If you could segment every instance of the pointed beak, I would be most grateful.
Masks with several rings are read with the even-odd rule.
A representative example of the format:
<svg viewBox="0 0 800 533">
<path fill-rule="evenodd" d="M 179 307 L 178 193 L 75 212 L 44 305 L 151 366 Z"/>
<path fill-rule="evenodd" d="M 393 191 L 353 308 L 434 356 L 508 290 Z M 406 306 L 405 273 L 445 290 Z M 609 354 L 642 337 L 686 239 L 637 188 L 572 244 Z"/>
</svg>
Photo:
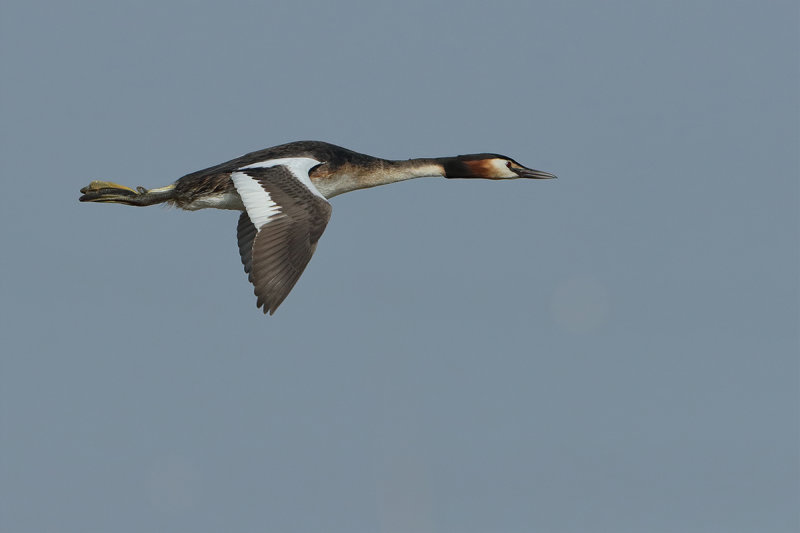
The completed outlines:
<svg viewBox="0 0 800 533">
<path fill-rule="evenodd" d="M 554 179 L 558 177 L 547 172 L 522 167 L 516 168 L 511 166 L 511 170 L 515 173 L 521 178 L 536 179 Z"/>
</svg>

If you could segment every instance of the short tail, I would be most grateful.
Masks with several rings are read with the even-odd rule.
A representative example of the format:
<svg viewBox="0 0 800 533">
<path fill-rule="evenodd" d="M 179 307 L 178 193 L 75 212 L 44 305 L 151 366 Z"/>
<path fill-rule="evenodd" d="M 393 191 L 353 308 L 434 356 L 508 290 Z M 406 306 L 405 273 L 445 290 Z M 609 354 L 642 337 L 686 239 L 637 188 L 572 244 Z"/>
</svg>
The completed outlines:
<svg viewBox="0 0 800 533">
<path fill-rule="evenodd" d="M 92 181 L 89 185 L 79 190 L 82 194 L 78 201 L 85 202 L 117 203 L 135 206 L 146 206 L 171 201 L 175 194 L 175 184 L 164 187 L 150 190 L 138 186 L 135 190 L 128 187 L 105 181 Z"/>
</svg>

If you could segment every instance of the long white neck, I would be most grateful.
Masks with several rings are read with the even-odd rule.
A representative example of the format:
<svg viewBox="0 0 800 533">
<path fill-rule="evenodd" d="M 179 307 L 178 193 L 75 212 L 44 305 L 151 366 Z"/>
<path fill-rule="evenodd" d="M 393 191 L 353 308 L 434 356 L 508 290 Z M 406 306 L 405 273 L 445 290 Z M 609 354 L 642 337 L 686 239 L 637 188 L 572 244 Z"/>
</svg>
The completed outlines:
<svg viewBox="0 0 800 533">
<path fill-rule="evenodd" d="M 336 170 L 333 174 L 326 178 L 314 180 L 315 186 L 327 199 L 350 191 L 398 182 L 421 177 L 444 177 L 444 167 L 434 159 L 412 159 L 403 161 L 377 160 L 368 167 L 344 165 Z"/>
</svg>

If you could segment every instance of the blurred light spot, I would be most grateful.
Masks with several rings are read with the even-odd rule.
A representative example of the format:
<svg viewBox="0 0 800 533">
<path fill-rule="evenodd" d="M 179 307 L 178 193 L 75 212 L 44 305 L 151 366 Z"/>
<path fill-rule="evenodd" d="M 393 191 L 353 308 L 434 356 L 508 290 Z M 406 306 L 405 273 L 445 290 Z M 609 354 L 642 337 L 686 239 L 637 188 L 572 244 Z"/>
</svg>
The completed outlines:
<svg viewBox="0 0 800 533">
<path fill-rule="evenodd" d="M 609 316 L 609 294 L 605 286 L 593 279 L 581 278 L 573 278 L 560 282 L 557 286 L 553 295 L 552 306 L 553 319 L 559 326 L 572 333 L 579 334 L 589 333 L 599 328 L 605 324 Z"/>
</svg>

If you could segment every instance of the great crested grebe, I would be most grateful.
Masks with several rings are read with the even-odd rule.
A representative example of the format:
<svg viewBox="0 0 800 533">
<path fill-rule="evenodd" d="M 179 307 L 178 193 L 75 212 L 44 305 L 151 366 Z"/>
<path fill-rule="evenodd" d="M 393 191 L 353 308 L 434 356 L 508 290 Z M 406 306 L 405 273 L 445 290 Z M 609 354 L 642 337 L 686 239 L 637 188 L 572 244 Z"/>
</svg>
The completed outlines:
<svg viewBox="0 0 800 533">
<path fill-rule="evenodd" d="M 237 233 L 239 250 L 244 269 L 253 285 L 258 307 L 272 314 L 288 295 L 307 265 L 328 222 L 332 209 L 328 199 L 350 191 L 422 177 L 501 179 L 547 179 L 556 177 L 546 172 L 530 169 L 505 156 L 487 153 L 451 157 L 402 160 L 384 160 L 320 141 L 301 141 L 281 145 L 250 153 L 224 163 L 183 176 L 171 185 L 155 189 L 131 188 L 104 181 L 93 181 L 81 190 L 80 202 L 100 202 L 142 206 L 165 203 L 187 210 L 213 208 L 243 211 L 239 218 Z"/>
</svg>

